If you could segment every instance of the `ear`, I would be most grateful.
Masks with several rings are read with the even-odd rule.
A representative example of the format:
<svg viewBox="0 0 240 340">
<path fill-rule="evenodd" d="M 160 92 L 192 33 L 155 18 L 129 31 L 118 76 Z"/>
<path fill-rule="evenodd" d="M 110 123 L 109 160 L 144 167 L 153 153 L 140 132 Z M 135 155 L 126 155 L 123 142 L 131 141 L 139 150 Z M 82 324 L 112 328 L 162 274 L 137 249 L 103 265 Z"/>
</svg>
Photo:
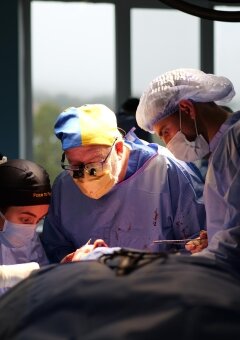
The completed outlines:
<svg viewBox="0 0 240 340">
<path fill-rule="evenodd" d="M 191 119 L 196 119 L 196 109 L 194 104 L 191 100 L 183 99 L 182 101 L 181 99 L 178 105 L 179 105 L 179 110 L 184 112 L 185 114 L 189 115 Z"/>
<path fill-rule="evenodd" d="M 4 221 L 3 217 L 0 216 L 0 230 L 2 230 L 2 228 L 4 225 Z"/>
<path fill-rule="evenodd" d="M 117 143 L 116 141 L 115 148 L 115 149 L 118 155 L 122 155 L 123 151 L 123 145 L 124 145 L 123 141 L 118 141 Z"/>
</svg>

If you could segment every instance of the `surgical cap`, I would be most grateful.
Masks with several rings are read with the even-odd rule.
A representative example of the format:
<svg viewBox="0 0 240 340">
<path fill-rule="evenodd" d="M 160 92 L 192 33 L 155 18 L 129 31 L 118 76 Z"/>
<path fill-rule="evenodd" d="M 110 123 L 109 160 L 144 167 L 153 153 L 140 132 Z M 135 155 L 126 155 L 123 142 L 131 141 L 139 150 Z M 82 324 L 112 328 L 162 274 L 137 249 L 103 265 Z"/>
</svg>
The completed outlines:
<svg viewBox="0 0 240 340">
<path fill-rule="evenodd" d="M 91 105 L 84 105 L 78 108 L 72 107 L 69 108 L 60 114 L 55 124 L 55 133 L 58 139 L 60 139 L 62 144 L 62 148 L 64 151 L 75 147 L 89 145 L 102 145 L 111 146 L 116 138 L 122 136 L 118 130 L 116 116 L 109 108 L 101 104 L 93 104 Z"/>
<path fill-rule="evenodd" d="M 45 169 L 35 163 L 27 160 L 17 159 L 9 160 L 4 163 L 0 164 L 0 207 L 19 206 L 28 206 L 48 204 L 50 203 L 51 191 L 51 187 L 49 177 Z"/>
<path fill-rule="evenodd" d="M 218 102 L 225 103 L 231 100 L 235 93 L 233 85 L 229 79 L 211 74 L 207 74 L 199 70 L 193 69 L 182 69 L 184 68 L 170 71 L 163 74 L 151 81 L 148 87 L 141 97 L 139 105 L 136 112 L 136 119 L 139 126 L 145 130 L 153 133 L 153 125 L 163 119 L 174 113 L 178 108 L 178 103 L 183 99 L 190 99 L 197 102 Z"/>
</svg>

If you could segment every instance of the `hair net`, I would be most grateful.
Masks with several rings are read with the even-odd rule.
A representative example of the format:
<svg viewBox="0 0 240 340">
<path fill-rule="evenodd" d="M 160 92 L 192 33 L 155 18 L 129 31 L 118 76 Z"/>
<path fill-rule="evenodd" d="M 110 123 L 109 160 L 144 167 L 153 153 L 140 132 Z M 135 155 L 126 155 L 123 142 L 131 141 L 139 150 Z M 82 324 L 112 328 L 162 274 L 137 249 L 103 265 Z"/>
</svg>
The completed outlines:
<svg viewBox="0 0 240 340">
<path fill-rule="evenodd" d="M 97 144 L 102 145 L 111 146 L 115 139 L 121 135 L 117 128 L 117 122 L 115 113 L 113 112 L 106 106 L 101 104 L 94 104 L 92 105 L 84 105 L 78 108 L 73 107 L 69 108 L 60 114 L 55 124 L 55 133 L 62 143 L 62 149 L 65 150 L 80 146 Z"/>
<path fill-rule="evenodd" d="M 229 79 L 211 74 L 207 74 L 199 70 L 193 69 L 176 69 L 163 74 L 151 81 L 148 87 L 141 97 L 139 105 L 136 114 L 136 119 L 139 126 L 143 129 L 152 132 L 153 126 L 155 123 L 177 111 L 179 101 L 183 99 L 190 99 L 197 102 L 229 102 L 235 94 L 233 85 Z"/>
<path fill-rule="evenodd" d="M 0 164 L 0 206 L 28 206 L 48 204 L 50 203 L 51 189 L 49 177 L 46 171 L 40 166 L 30 161 L 26 160 L 18 159 L 13 160 L 9 160 L 4 163 Z"/>
</svg>

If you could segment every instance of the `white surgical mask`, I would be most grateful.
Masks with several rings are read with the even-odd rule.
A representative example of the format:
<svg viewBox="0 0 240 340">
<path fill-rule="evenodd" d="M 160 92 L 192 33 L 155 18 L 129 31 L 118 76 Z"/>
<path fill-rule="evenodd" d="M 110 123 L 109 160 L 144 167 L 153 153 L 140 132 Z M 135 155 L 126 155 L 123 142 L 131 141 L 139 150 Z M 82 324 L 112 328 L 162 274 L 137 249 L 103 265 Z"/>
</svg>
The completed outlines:
<svg viewBox="0 0 240 340">
<path fill-rule="evenodd" d="M 0 242 L 7 246 L 8 247 L 14 248 L 18 248 L 23 246 L 27 244 L 34 236 L 34 234 L 36 230 L 36 225 L 34 224 L 19 224 L 8 221 L 2 213 L 0 212 L 1 217 L 4 219 L 4 225 L 2 231 L 0 231 Z"/>
<path fill-rule="evenodd" d="M 173 154 L 177 159 L 187 162 L 191 162 L 194 161 L 201 159 L 205 156 L 210 153 L 209 145 L 202 135 L 199 135 L 197 130 L 196 121 L 194 120 L 196 132 L 196 139 L 193 141 L 188 141 L 185 136 L 181 131 L 181 112 L 180 115 L 180 131 L 178 131 L 175 135 L 169 142 L 166 146 Z"/>
<path fill-rule="evenodd" d="M 121 165 L 119 159 L 117 159 L 117 154 L 112 154 L 111 160 L 115 155 L 115 159 L 110 161 L 110 162 L 105 164 L 106 169 L 102 173 L 101 175 L 97 176 L 92 176 L 85 172 L 84 178 L 73 178 L 74 182 L 78 186 L 82 193 L 89 197 L 94 199 L 98 199 L 107 194 L 118 181 L 118 177 L 121 170 Z"/>
</svg>

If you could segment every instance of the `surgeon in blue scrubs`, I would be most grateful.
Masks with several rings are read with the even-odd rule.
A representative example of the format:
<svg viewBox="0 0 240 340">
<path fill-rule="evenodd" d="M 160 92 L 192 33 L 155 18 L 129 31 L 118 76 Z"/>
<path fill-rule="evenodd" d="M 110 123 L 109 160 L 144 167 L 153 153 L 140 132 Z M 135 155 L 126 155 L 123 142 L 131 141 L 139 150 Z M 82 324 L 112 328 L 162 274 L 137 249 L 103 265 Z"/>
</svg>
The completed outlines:
<svg viewBox="0 0 240 340">
<path fill-rule="evenodd" d="M 116 115 L 104 105 L 98 104 L 89 104 L 77 108 L 73 107 L 69 108 L 60 114 L 55 124 L 55 133 L 61 142 L 63 151 L 61 165 L 64 170 L 55 180 L 49 212 L 44 222 L 42 240 L 47 254 L 51 262 L 59 262 L 68 254 L 83 246 L 91 239 L 92 244 L 99 239 L 104 240 L 109 247 L 127 247 L 149 251 L 160 251 L 170 247 L 165 244 L 156 244 L 153 240 L 171 240 L 192 238 L 199 234 L 200 230 L 205 228 L 205 211 L 200 194 L 194 190 L 196 177 L 186 165 L 178 160 L 165 148 L 153 143 L 149 144 L 141 141 L 132 131 L 123 138 L 117 127 Z"/>
</svg>

